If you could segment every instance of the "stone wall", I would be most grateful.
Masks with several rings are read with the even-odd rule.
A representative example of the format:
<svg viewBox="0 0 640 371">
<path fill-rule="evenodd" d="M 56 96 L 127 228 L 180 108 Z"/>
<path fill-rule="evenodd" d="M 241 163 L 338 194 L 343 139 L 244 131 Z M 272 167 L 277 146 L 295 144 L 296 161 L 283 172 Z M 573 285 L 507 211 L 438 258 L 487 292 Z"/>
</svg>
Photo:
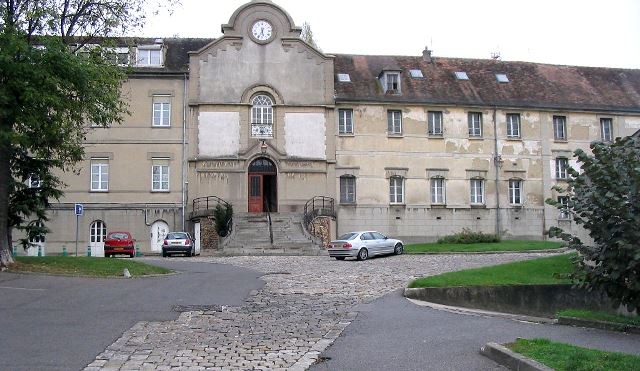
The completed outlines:
<svg viewBox="0 0 640 371">
<path fill-rule="evenodd" d="M 215 225 L 215 218 L 206 218 L 200 220 L 200 227 L 201 249 L 204 250 L 219 250 L 219 237 L 216 230 Z"/>
</svg>

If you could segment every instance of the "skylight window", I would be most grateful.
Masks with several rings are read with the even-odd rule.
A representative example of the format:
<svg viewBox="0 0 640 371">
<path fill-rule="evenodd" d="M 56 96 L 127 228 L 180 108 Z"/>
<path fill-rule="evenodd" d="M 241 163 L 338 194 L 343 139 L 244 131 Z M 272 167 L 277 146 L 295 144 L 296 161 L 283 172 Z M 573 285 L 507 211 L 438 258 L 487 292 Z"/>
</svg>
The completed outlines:
<svg viewBox="0 0 640 371">
<path fill-rule="evenodd" d="M 509 80 L 506 74 L 495 74 L 497 81 L 501 83 L 508 83 L 509 81 Z"/>
<path fill-rule="evenodd" d="M 410 72 L 410 76 L 413 78 L 424 78 L 422 71 L 419 69 L 411 69 Z"/>
<path fill-rule="evenodd" d="M 348 74 L 341 73 L 337 74 L 339 83 L 340 82 L 351 82 L 350 75 Z"/>
<path fill-rule="evenodd" d="M 469 80 L 469 78 L 466 72 L 460 71 L 458 71 L 454 73 L 457 80 Z"/>
</svg>

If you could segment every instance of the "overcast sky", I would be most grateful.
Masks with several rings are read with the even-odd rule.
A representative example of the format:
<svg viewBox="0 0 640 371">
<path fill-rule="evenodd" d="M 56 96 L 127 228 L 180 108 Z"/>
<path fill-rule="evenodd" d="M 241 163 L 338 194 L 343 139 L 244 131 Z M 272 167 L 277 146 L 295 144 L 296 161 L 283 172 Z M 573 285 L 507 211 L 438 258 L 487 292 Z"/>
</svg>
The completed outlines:
<svg viewBox="0 0 640 371">
<path fill-rule="evenodd" d="M 292 17 L 298 27 L 306 21 L 310 24 L 317 44 L 326 53 L 389 55 L 420 55 L 427 45 L 436 57 L 489 58 L 492 52 L 499 52 L 503 60 L 538 62 L 556 64 L 632 68 L 640 69 L 640 0 L 445 0 L 441 1 L 417 0 L 362 1 L 358 0 L 276 0 Z M 216 38 L 222 36 L 220 24 L 226 24 L 234 10 L 249 0 L 182 0 L 182 5 L 174 10 L 173 15 L 150 16 L 141 34 L 151 37 L 207 37 Z"/>
</svg>

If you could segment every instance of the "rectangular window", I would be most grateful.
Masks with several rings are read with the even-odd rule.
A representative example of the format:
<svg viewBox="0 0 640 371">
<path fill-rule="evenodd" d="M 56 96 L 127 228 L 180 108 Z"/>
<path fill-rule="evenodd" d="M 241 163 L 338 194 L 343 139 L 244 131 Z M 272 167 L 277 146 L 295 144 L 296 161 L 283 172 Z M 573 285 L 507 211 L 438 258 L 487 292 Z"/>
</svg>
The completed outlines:
<svg viewBox="0 0 640 371">
<path fill-rule="evenodd" d="M 339 121 L 339 134 L 353 134 L 353 109 L 338 109 Z"/>
<path fill-rule="evenodd" d="M 568 177 L 568 170 L 567 172 L 568 164 L 568 160 L 567 158 L 558 157 L 555 161 L 555 178 L 558 179 L 567 179 Z"/>
<path fill-rule="evenodd" d="M 470 192 L 471 204 L 484 204 L 484 179 L 470 179 Z"/>
<path fill-rule="evenodd" d="M 170 125 L 171 108 L 170 97 L 160 96 L 153 96 L 153 109 L 152 126 L 157 127 L 169 127 Z"/>
<path fill-rule="evenodd" d="M 138 47 L 137 66 L 162 66 L 162 51 L 160 47 Z"/>
<path fill-rule="evenodd" d="M 40 188 L 42 184 L 41 180 L 40 180 L 38 175 L 34 174 L 33 174 L 29 177 L 28 182 L 29 189 L 30 188 Z"/>
<path fill-rule="evenodd" d="M 442 112 L 436 111 L 428 111 L 428 134 L 431 136 L 443 136 L 443 119 Z"/>
<path fill-rule="evenodd" d="M 400 93 L 400 74 L 398 73 L 391 73 L 387 72 L 389 73 L 385 73 L 385 83 L 386 90 L 385 88 L 385 93 L 387 92 Z"/>
<path fill-rule="evenodd" d="M 404 201 L 403 195 L 403 191 L 404 179 L 401 177 L 390 177 L 390 204 L 402 204 Z"/>
<path fill-rule="evenodd" d="M 566 130 L 566 117 L 564 116 L 553 116 L 553 120 L 554 138 L 556 140 L 565 140 L 567 139 Z"/>
<path fill-rule="evenodd" d="M 109 167 L 108 159 L 91 159 L 91 191 L 108 191 Z"/>
<path fill-rule="evenodd" d="M 608 142 L 612 141 L 613 137 L 612 129 L 612 119 L 610 118 L 601 118 L 600 120 L 601 134 L 601 140 L 607 142 Z"/>
<path fill-rule="evenodd" d="M 168 160 L 154 160 L 152 167 L 152 191 L 159 192 L 165 191 L 169 191 L 169 169 Z"/>
<path fill-rule="evenodd" d="M 482 137 L 482 113 L 478 112 L 468 112 L 468 131 L 469 137 Z"/>
<path fill-rule="evenodd" d="M 398 110 L 390 110 L 386 113 L 388 113 L 388 134 L 402 134 L 402 112 Z"/>
<path fill-rule="evenodd" d="M 510 179 L 509 182 L 509 200 L 510 204 L 514 205 L 518 205 L 522 204 L 522 181 L 518 179 Z"/>
<path fill-rule="evenodd" d="M 445 179 L 440 177 L 431 178 L 431 204 L 445 204 Z"/>
<path fill-rule="evenodd" d="M 352 176 L 344 176 L 340 178 L 340 203 L 355 203 L 355 182 L 356 178 Z"/>
<path fill-rule="evenodd" d="M 510 113 L 506 115 L 507 123 L 507 137 L 510 138 L 520 138 L 520 114 L 514 113 Z"/>
<path fill-rule="evenodd" d="M 560 212 L 558 216 L 559 219 L 561 219 L 565 220 L 570 219 L 570 214 L 568 209 L 569 205 L 569 197 L 565 196 L 559 196 L 557 199 L 561 207 Z"/>
</svg>

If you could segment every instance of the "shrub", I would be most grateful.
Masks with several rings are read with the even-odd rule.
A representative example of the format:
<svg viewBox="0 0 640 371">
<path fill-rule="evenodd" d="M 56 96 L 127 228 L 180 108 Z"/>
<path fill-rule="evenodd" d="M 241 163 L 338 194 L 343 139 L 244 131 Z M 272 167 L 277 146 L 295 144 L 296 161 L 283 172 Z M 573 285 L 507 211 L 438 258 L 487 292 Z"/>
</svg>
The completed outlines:
<svg viewBox="0 0 640 371">
<path fill-rule="evenodd" d="M 577 249 L 582 256 L 577 262 L 576 276 L 580 281 L 582 287 L 605 291 L 615 304 L 625 304 L 629 310 L 640 310 L 640 219 L 640 138 L 625 137 L 609 144 L 598 142 L 591 143 L 592 155 L 579 149 L 574 152 L 581 172 L 569 168 L 570 178 L 566 189 L 554 187 L 558 192 L 565 192 L 569 199 L 568 205 L 563 205 L 552 199 L 547 200 L 547 204 L 552 204 L 571 216 L 575 223 L 587 230 L 593 242 L 583 242 L 579 238 L 556 227 L 551 228 L 550 235 L 561 238 L 569 243 L 569 247 Z"/>
<path fill-rule="evenodd" d="M 487 234 L 480 232 L 474 232 L 467 228 L 463 228 L 462 232 L 440 238 L 437 242 L 440 244 L 450 243 L 448 244 L 461 244 L 484 243 L 489 243 L 500 242 L 500 237 L 494 234 Z"/>
<path fill-rule="evenodd" d="M 215 228 L 219 236 L 225 237 L 229 232 L 231 227 L 230 222 L 232 218 L 233 212 L 233 208 L 231 204 L 222 205 L 218 204 L 214 210 Z"/>
</svg>

